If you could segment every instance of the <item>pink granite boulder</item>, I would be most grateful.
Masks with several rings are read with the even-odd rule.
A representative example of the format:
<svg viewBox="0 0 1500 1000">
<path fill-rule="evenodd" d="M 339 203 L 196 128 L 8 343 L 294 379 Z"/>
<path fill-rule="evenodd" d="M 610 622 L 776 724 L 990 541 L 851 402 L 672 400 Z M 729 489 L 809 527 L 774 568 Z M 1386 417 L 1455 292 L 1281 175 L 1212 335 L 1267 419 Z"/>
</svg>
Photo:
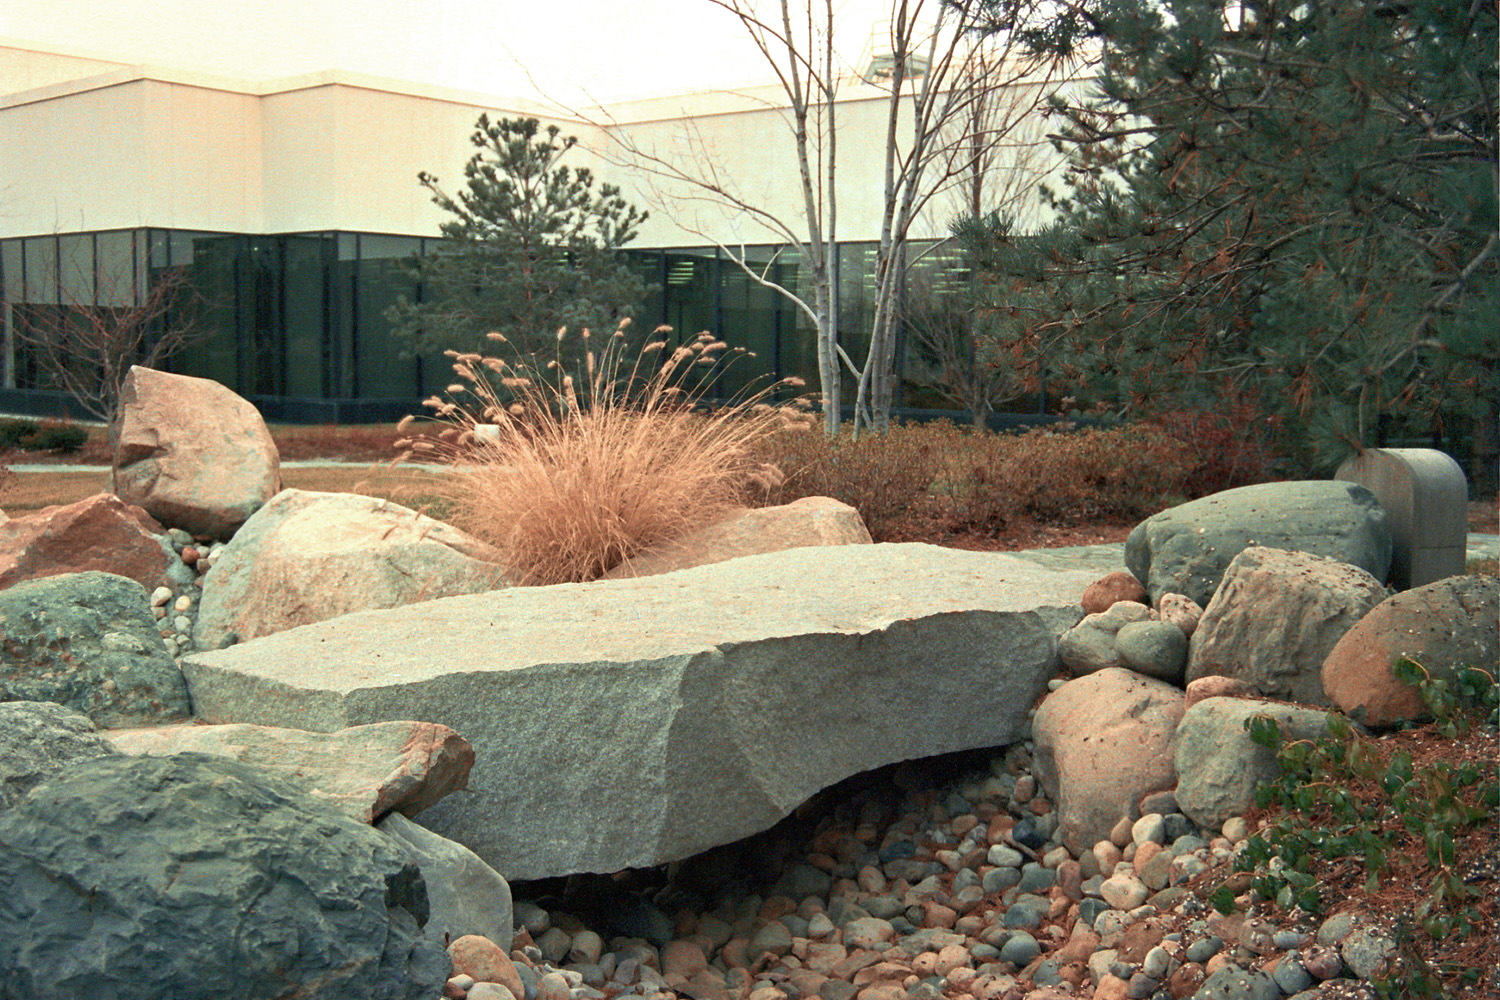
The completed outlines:
<svg viewBox="0 0 1500 1000">
<path fill-rule="evenodd" d="M 126 503 L 111 494 L 101 493 L 83 500 L 0 521 L 0 590 L 25 580 L 88 571 L 107 572 L 134 580 L 150 591 L 160 584 L 172 560 L 172 551 L 161 535 L 165 529 L 140 508 Z"/>
<path fill-rule="evenodd" d="M 605 574 L 605 579 L 651 576 L 676 570 L 721 562 L 738 557 L 812 546 L 830 546 L 872 543 L 872 539 L 857 510 L 829 497 L 806 497 L 785 505 L 744 510 L 626 561 Z"/>
<path fill-rule="evenodd" d="M 1458 665 L 1479 667 L 1495 675 L 1500 648 L 1500 579 L 1480 576 L 1454 576 L 1400 593 L 1379 604 L 1343 635 L 1322 664 L 1322 684 L 1329 697 L 1345 713 L 1369 726 L 1384 726 L 1426 718 L 1429 714 L 1418 690 L 1395 679 L 1391 665 L 1402 656 L 1421 664 L 1431 675 L 1452 682 Z"/>
<path fill-rule="evenodd" d="M 245 522 L 206 576 L 194 637 L 198 649 L 211 649 L 360 611 L 386 609 L 442 597 L 483 592 L 508 585 L 498 551 L 460 530 L 389 501 L 353 494 L 323 493 L 290 489 L 280 493 Z"/>
<path fill-rule="evenodd" d="M 122 386 L 120 412 L 112 426 L 112 491 L 125 501 L 140 506 L 165 525 L 186 530 L 193 535 L 227 539 L 253 513 L 281 489 L 278 451 L 263 420 L 253 405 L 217 382 L 132 366 Z"/>
<path fill-rule="evenodd" d="M 1059 839 L 1076 854 L 1107 838 L 1121 818 L 1138 819 L 1138 803 L 1147 793 L 1171 789 L 1177 783 L 1172 741 L 1184 711 L 1181 689 L 1118 667 L 1104 669 L 1066 683 L 1042 701 L 1033 721 L 1035 773 L 1049 799 L 1057 806 Z"/>
</svg>

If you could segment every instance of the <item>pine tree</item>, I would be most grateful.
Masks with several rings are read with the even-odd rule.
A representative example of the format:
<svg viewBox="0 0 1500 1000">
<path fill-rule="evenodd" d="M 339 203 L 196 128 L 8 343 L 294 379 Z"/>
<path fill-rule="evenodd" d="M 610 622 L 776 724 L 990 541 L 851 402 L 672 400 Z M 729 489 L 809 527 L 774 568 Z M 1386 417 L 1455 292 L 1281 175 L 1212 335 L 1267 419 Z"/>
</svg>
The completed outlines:
<svg viewBox="0 0 1500 1000">
<path fill-rule="evenodd" d="M 446 242 L 439 250 L 413 260 L 410 271 L 422 290 L 417 302 L 403 297 L 387 313 L 397 335 L 406 339 L 413 353 L 478 350 L 486 333 L 499 331 L 521 353 L 550 355 L 556 350 L 558 329 L 610 332 L 643 303 L 648 288 L 618 250 L 633 239 L 646 216 L 626 202 L 616 186 L 598 184 L 589 169 L 564 166 L 560 162 L 578 140 L 532 118 L 491 120 L 481 114 L 470 142 L 479 149 L 465 166 L 465 187 L 450 197 L 431 173 L 419 173 L 419 182 L 432 192 L 434 202 L 453 217 L 439 227 Z"/>
<path fill-rule="evenodd" d="M 1092 99 L 1055 108 L 1064 123 L 1057 138 L 1072 155 L 1066 183 L 1054 196 L 1058 224 L 1032 237 L 1014 237 L 1002 219 L 968 220 L 960 229 L 988 284 L 984 306 L 1024 318 L 1014 347 L 1035 365 L 1045 362 L 1126 404 L 1210 406 L 1229 397 L 1255 402 L 1281 429 L 1285 449 L 1323 470 L 1395 430 L 1412 435 L 1471 433 L 1476 470 L 1493 484 L 1500 385 L 1500 284 L 1497 280 L 1496 11 L 1494 3 L 1433 0 L 1353 0 L 1343 3 L 1094 0 L 1069 5 L 1037 44 L 1100 47 L 1101 70 Z M 995 0 L 991 11 L 1003 29 L 1007 0 Z"/>
</svg>

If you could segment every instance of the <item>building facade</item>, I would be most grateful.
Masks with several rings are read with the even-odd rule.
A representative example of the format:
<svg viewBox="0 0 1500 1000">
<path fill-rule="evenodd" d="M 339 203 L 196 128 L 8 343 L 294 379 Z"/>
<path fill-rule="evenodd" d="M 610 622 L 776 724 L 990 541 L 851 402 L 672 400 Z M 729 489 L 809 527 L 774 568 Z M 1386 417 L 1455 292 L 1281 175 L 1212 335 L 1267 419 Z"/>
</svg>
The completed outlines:
<svg viewBox="0 0 1500 1000">
<path fill-rule="evenodd" d="M 384 313 L 398 297 L 420 298 L 408 266 L 413 255 L 435 251 L 442 214 L 415 179 L 421 170 L 455 182 L 473 149 L 467 141 L 478 115 L 543 117 L 580 138 L 576 159 L 653 213 L 625 254 L 653 291 L 634 311 L 643 324 L 665 323 L 687 336 L 704 329 L 757 355 L 722 377 L 714 392 L 727 396 L 755 377 L 796 375 L 816 385 L 813 331 L 794 304 L 751 279 L 730 255 L 741 255 L 785 288 L 807 290 L 798 252 L 736 213 L 611 162 L 612 129 L 665 156 L 714 158 L 748 198 L 792 219 L 801 201 L 794 154 L 774 93 L 698 94 L 618 105 L 591 117 L 560 118 L 532 104 L 334 71 L 254 84 L 0 41 L 0 311 L 0 411 L 76 413 L 26 348 L 24 333 L 77 308 L 125 310 L 169 274 L 185 275 L 194 293 L 200 336 L 168 362 L 173 371 L 216 379 L 257 403 L 269 418 L 299 421 L 394 419 L 452 381 L 446 358 L 404 356 Z M 869 323 L 881 202 L 886 95 L 856 82 L 840 104 L 838 311 L 840 342 L 852 357 L 861 358 Z M 959 204 L 938 198 L 913 228 L 928 253 L 919 265 L 944 281 L 961 280 L 954 253 L 940 243 Z M 939 401 L 908 380 L 901 404 L 922 407 Z M 921 364 L 911 351 L 903 351 L 902 365 Z"/>
</svg>

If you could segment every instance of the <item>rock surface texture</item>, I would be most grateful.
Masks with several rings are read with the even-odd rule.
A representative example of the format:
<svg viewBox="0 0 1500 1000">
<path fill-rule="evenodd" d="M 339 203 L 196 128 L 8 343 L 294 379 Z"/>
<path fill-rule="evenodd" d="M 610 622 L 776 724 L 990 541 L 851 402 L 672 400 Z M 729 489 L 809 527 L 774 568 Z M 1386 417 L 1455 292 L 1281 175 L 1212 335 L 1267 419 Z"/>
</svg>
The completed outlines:
<svg viewBox="0 0 1500 1000">
<path fill-rule="evenodd" d="M 426 895 L 419 871 L 386 836 L 309 797 L 302 785 L 246 764 L 184 753 L 170 758 L 111 756 L 83 762 L 39 786 L 0 817 L 0 967 L 7 996 L 60 1000 L 99 996 L 160 997 L 181 1000 L 315 996 L 325 1000 L 428 1000 L 439 995 L 451 966 L 441 946 L 422 935 Z"/>
<path fill-rule="evenodd" d="M 611 579 L 646 576 L 725 561 L 732 558 L 811 546 L 833 546 L 871 543 L 872 539 L 859 514 L 853 507 L 828 497 L 806 497 L 785 505 L 745 510 L 714 524 L 693 532 L 658 549 L 647 551 L 611 570 L 604 578 Z"/>
<path fill-rule="evenodd" d="M 134 755 L 167 756 L 182 752 L 196 752 L 245 762 L 299 778 L 311 786 L 313 793 L 361 822 L 373 823 L 394 810 L 412 816 L 466 785 L 475 754 L 467 741 L 447 727 L 423 722 L 394 721 L 350 728 L 330 734 L 244 724 L 215 726 L 185 725 L 108 731 L 105 736 L 117 751 Z"/>
<path fill-rule="evenodd" d="M 115 750 L 86 716 L 51 702 L 12 701 L 0 703 L 0 813 L 13 805 L 32 788 L 49 778 L 65 770 L 75 762 L 115 754 Z"/>
<path fill-rule="evenodd" d="M 247 518 L 281 489 L 278 451 L 257 409 L 251 404 L 218 382 L 132 366 L 121 387 L 119 416 L 112 428 L 112 492 L 128 503 L 138 505 L 168 527 L 182 528 L 192 534 L 228 539 Z"/>
<path fill-rule="evenodd" d="M 1216 830 L 1228 817 L 1241 814 L 1252 806 L 1256 784 L 1275 779 L 1280 772 L 1273 753 L 1254 743 L 1245 728 L 1246 719 L 1264 714 L 1278 721 L 1292 740 L 1315 739 L 1327 733 L 1327 711 L 1254 699 L 1211 697 L 1195 703 L 1183 714 L 1175 736 L 1175 762 L 1178 778 L 1176 800 L 1183 813 L 1201 826 Z"/>
<path fill-rule="evenodd" d="M 503 590 L 345 617 L 182 660 L 199 714 L 214 722 L 240 721 L 327 731 L 412 715 L 449 725 L 471 741 L 477 754 L 468 795 L 454 795 L 419 817 L 421 824 L 469 847 L 510 880 L 658 865 L 763 830 L 828 783 L 893 761 L 1017 740 L 1029 706 L 1056 668 L 1055 636 L 1079 617 L 1078 599 L 1090 574 L 1048 572 L 1015 558 L 910 543 L 812 548 L 758 555 L 643 579 Z"/>
<path fill-rule="evenodd" d="M 1322 555 L 1363 568 L 1383 583 L 1391 563 L 1392 543 L 1385 512 L 1368 489 L 1348 482 L 1306 481 L 1260 484 L 1225 491 L 1162 511 L 1135 526 L 1125 542 L 1125 564 L 1143 582 L 1154 604 L 1166 592 L 1182 593 L 1204 607 L 1209 603 L 1231 561 L 1246 547 L 1263 546 Z"/>
<path fill-rule="evenodd" d="M 24 582 L 0 593 L 0 700 L 47 701 L 64 705 L 86 715 L 101 727 L 141 726 L 184 720 L 190 713 L 187 688 L 175 663 L 166 651 L 150 611 L 146 592 L 137 582 L 102 572 L 85 572 Z"/>
<path fill-rule="evenodd" d="M 411 862 L 419 866 L 426 886 L 430 916 L 423 930 L 428 938 L 443 945 L 467 935 L 481 935 L 508 952 L 512 941 L 512 898 L 507 882 L 468 848 L 435 834 L 398 812 L 393 812 L 377 823 L 376 828 L 400 846 Z"/>
<path fill-rule="evenodd" d="M 1243 550 L 1233 561 L 1191 639 L 1186 675 L 1189 682 L 1214 674 L 1242 679 L 1261 696 L 1290 699 L 1305 705 L 1330 705 L 1321 680 L 1323 662 L 1343 635 L 1387 596 L 1380 582 L 1360 568 L 1317 556 L 1256 546 Z"/>
<path fill-rule="evenodd" d="M 71 504 L 50 507 L 0 522 L 0 590 L 25 580 L 88 571 L 101 571 L 129 577 L 150 590 L 161 584 L 174 553 L 161 537 L 165 529 L 141 509 L 109 494 L 99 494 Z"/>
<path fill-rule="evenodd" d="M 358 611 L 389 608 L 442 597 L 486 591 L 506 584 L 497 551 L 460 530 L 388 501 L 357 495 L 284 490 L 252 516 L 223 550 L 206 579 L 193 640 L 200 649 L 211 649 Z"/>
<path fill-rule="evenodd" d="M 1332 702 L 1353 718 L 1371 726 L 1388 726 L 1403 720 L 1425 719 L 1429 714 L 1417 690 L 1396 680 L 1390 669 L 1397 658 L 1406 657 L 1423 665 L 1431 675 L 1452 682 L 1458 665 L 1476 666 L 1495 676 L 1500 652 L 1500 579 L 1484 576 L 1455 576 L 1392 596 L 1373 609 L 1339 639 L 1322 665 L 1322 684 Z"/>
<path fill-rule="evenodd" d="M 1058 837 L 1071 851 L 1081 851 L 1108 837 L 1120 819 L 1138 819 L 1137 802 L 1148 793 L 1172 788 L 1176 781 L 1171 740 L 1183 712 L 1181 689 L 1121 668 L 1109 668 L 1069 682 L 1045 698 L 1032 723 L 1036 777 L 1058 809 Z"/>
</svg>

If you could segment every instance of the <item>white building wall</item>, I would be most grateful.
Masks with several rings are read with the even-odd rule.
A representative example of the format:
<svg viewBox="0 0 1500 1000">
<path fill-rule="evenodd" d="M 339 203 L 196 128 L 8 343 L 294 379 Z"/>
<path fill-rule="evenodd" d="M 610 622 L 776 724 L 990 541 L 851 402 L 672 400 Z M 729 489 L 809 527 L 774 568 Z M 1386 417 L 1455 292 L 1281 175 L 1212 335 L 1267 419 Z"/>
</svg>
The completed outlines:
<svg viewBox="0 0 1500 1000">
<path fill-rule="evenodd" d="M 127 68 L 64 83 L 53 77 L 96 67 L 62 55 L 50 71 L 41 58 L 0 47 L 1 79 L 49 79 L 42 88 L 0 95 L 0 237 L 144 226 L 256 233 L 337 230 L 436 236 L 443 215 L 415 178 L 420 170 L 437 174 L 450 194 L 463 186 L 462 167 L 475 150 L 467 140 L 481 111 L 499 117 L 539 114 L 532 104 L 334 72 L 256 86 L 160 69 Z M 581 148 L 569 159 L 622 188 L 627 198 L 652 212 L 634 247 L 784 242 L 784 235 L 745 212 L 716 204 L 689 185 L 667 182 L 626 166 L 606 127 L 697 174 L 715 173 L 750 202 L 805 233 L 800 174 L 785 109 L 769 106 L 778 93 L 769 88 L 753 92 L 665 98 L 613 107 L 606 118 L 561 120 L 564 133 L 578 135 Z M 838 240 L 869 241 L 880 237 L 887 103 L 878 89 L 854 83 L 838 108 Z M 949 199 L 928 212 L 913 229 L 914 238 L 943 237 L 958 205 Z"/>
</svg>

